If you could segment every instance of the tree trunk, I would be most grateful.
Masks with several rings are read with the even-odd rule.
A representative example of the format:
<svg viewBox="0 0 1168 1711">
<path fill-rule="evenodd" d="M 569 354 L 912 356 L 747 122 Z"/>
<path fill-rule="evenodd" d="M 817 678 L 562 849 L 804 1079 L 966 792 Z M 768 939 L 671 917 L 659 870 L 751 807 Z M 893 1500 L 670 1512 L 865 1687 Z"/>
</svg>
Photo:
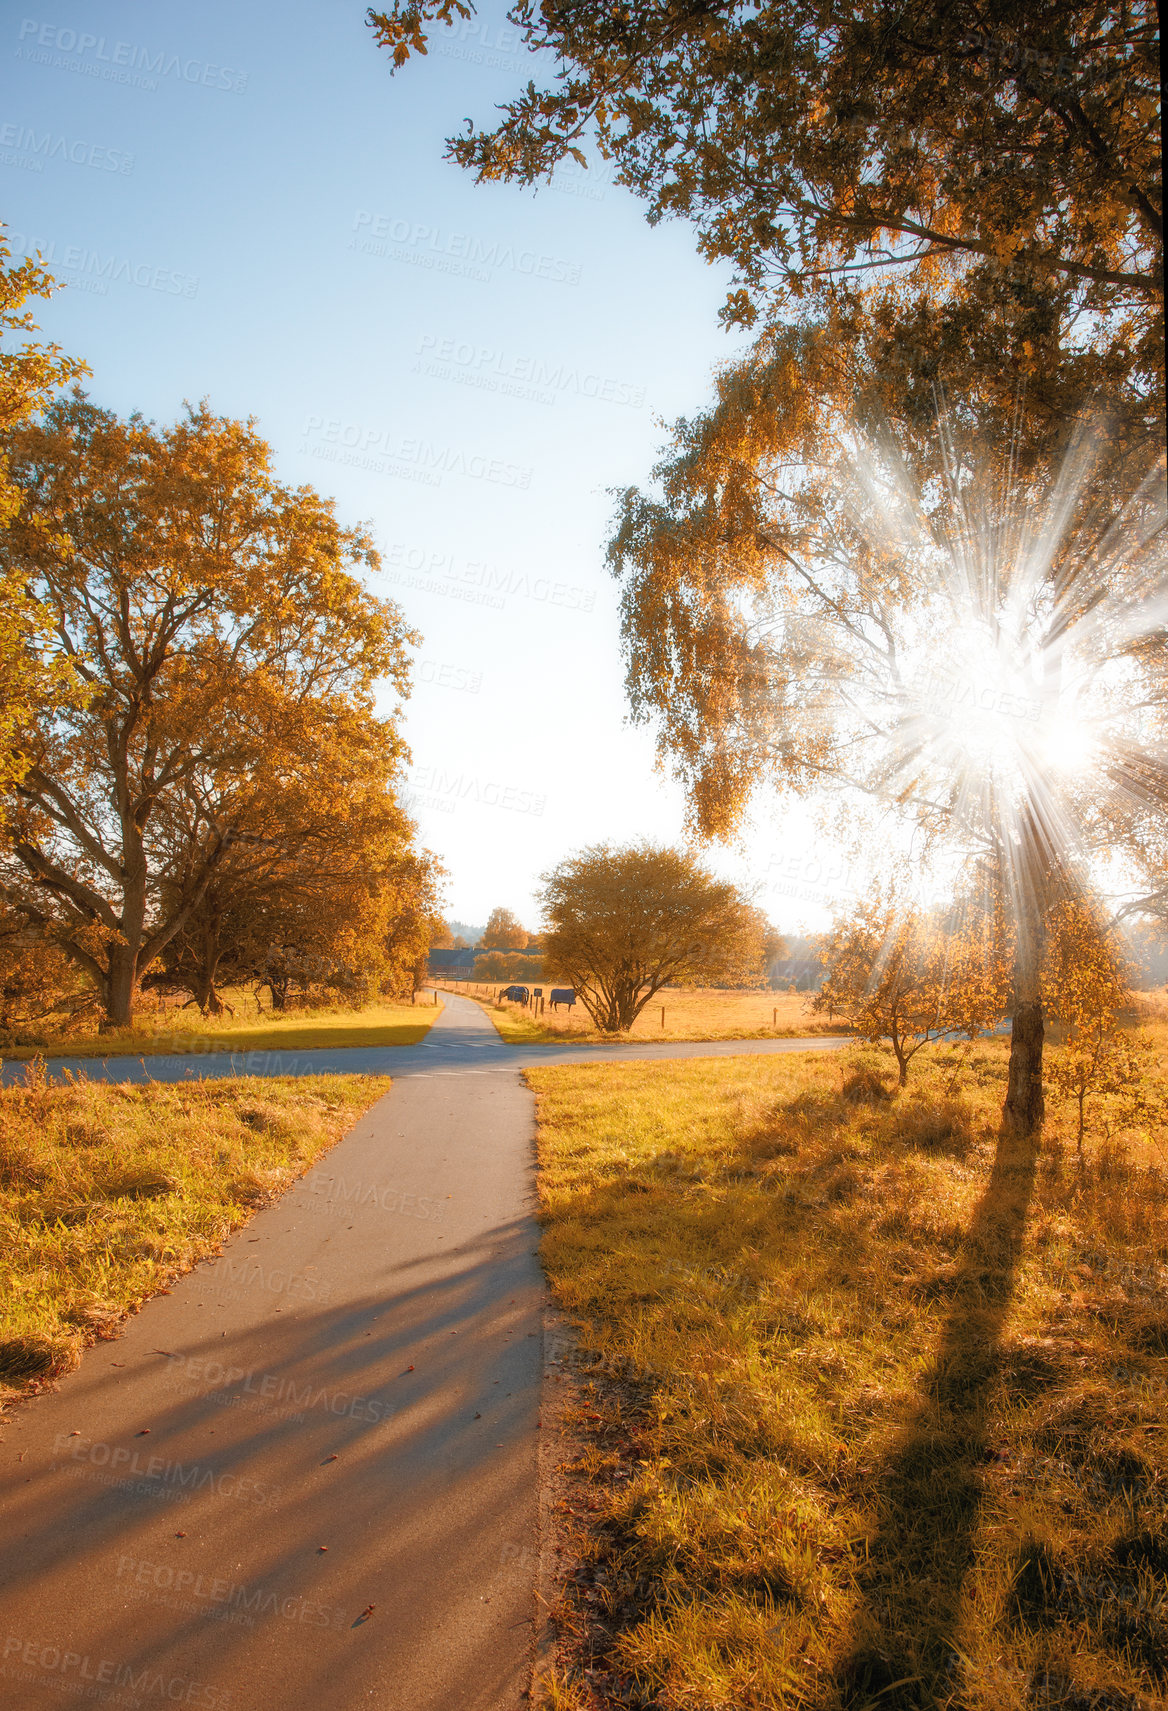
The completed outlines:
<svg viewBox="0 0 1168 1711">
<path fill-rule="evenodd" d="M 108 971 L 104 984 L 103 998 L 107 1016 L 102 1025 L 102 1030 L 128 1028 L 132 1025 L 134 999 L 137 992 L 137 953 L 125 945 L 116 943 L 110 946 Z"/>
<path fill-rule="evenodd" d="M 1043 1070 L 1044 1021 L 1041 1002 L 1035 999 L 1015 1003 L 1012 1022 L 1007 1094 L 1003 1112 L 1004 1121 L 1018 1134 L 1033 1135 L 1041 1129 L 1044 1119 Z"/>
<path fill-rule="evenodd" d="M 1036 1135 L 1044 1122 L 1043 1055 L 1045 1027 L 1041 995 L 1040 976 L 1045 935 L 1042 912 L 1035 906 L 1019 921 L 1014 976 L 1014 994 L 1007 1094 L 1003 1110 L 1004 1123 L 1018 1135 Z"/>
<path fill-rule="evenodd" d="M 1016 938 L 1013 977 L 1013 1006 L 1007 1094 L 1003 1109 L 1003 1124 L 1018 1136 L 1037 1136 L 1044 1122 L 1043 1051 L 1045 1030 L 1041 988 L 1041 974 L 1046 944 L 1046 913 L 1050 892 L 1052 861 L 1043 837 L 1029 824 L 1024 826 L 1021 852 L 1018 863 Z"/>
<path fill-rule="evenodd" d="M 899 1072 L 898 1079 L 898 1086 L 903 1087 L 907 1084 L 908 1074 L 908 1060 L 898 1033 L 897 1026 L 894 1019 L 891 1029 L 890 1037 Z"/>
</svg>

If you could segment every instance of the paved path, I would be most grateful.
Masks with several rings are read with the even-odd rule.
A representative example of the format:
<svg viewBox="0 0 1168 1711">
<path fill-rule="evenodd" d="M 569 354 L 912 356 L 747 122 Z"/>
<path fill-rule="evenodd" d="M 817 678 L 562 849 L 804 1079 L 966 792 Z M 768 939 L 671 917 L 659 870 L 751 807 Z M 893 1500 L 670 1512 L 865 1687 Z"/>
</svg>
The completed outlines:
<svg viewBox="0 0 1168 1711">
<path fill-rule="evenodd" d="M 225 1711 L 520 1711 L 534 1642 L 542 1281 L 535 1253 L 532 1098 L 517 1073 L 520 1063 L 707 1055 L 830 1047 L 829 1040 L 640 1047 L 508 1048 L 476 1004 L 450 997 L 426 1043 L 415 1048 L 282 1054 L 260 1074 L 390 1069 L 396 1083 L 310 1175 L 131 1320 L 119 1340 L 97 1345 L 58 1390 L 19 1407 L 0 1444 L 0 1704 L 28 1711 L 80 1701 L 124 1707 L 183 1704 Z M 245 1061 L 184 1060 L 198 1074 L 248 1073 Z M 138 1079 L 141 1062 L 121 1059 L 104 1066 L 117 1079 Z"/>
</svg>

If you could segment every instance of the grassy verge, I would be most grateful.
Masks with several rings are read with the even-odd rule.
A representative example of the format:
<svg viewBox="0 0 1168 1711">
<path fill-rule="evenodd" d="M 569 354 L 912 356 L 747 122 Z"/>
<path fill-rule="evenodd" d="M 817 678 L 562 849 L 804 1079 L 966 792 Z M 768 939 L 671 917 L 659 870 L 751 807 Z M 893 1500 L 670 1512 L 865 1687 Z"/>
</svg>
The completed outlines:
<svg viewBox="0 0 1168 1711">
<path fill-rule="evenodd" d="M 114 1334 L 126 1314 L 206 1255 L 347 1132 L 358 1114 L 389 1088 L 389 1077 L 246 1078 L 167 1085 L 124 1086 L 82 1081 L 58 1087 L 33 1076 L 0 1094 L 0 1401 L 74 1368 L 85 1345 Z"/>
<path fill-rule="evenodd" d="M 639 1016 L 630 1031 L 616 1038 L 633 1042 L 781 1038 L 830 1035 L 848 1032 L 842 1023 L 811 1014 L 806 994 L 759 992 L 744 993 L 705 989 L 663 991 Z M 495 1004 L 490 996 L 496 988 L 471 985 L 455 989 L 483 1004 L 501 1036 L 509 1042 L 598 1042 L 614 1038 L 597 1031 L 581 1005 L 554 1013 L 548 1008 L 537 1020 L 523 1007 L 507 1002 Z"/>
<path fill-rule="evenodd" d="M 424 1038 L 440 1009 L 430 1006 L 384 1003 L 357 1010 L 301 1009 L 283 1015 L 202 1017 L 197 1010 L 169 1010 L 158 1015 L 142 1014 L 130 1030 L 48 1037 L 43 1044 L 4 1048 L 3 1057 L 25 1061 L 37 1055 L 95 1057 L 222 1051 L 236 1052 L 414 1044 Z"/>
<path fill-rule="evenodd" d="M 1069 1112 L 1057 1111 L 1040 1154 L 997 1143 L 1006 1054 L 1001 1042 L 930 1053 L 902 1098 L 887 1098 L 888 1060 L 877 1052 L 529 1069 L 539 1102 L 543 1259 L 558 1303 L 579 1326 L 584 1370 L 569 1418 L 587 1444 L 572 1472 L 560 1542 L 575 1562 L 555 1610 L 562 1648 L 544 1703 L 568 1711 L 611 1704 L 688 1711 L 770 1708 L 1126 1711 L 1165 1704 L 1168 1690 L 1168 1190 L 1163 1029 L 1139 1123 L 1111 1118 L 1111 1137 L 1075 1160 Z"/>
</svg>

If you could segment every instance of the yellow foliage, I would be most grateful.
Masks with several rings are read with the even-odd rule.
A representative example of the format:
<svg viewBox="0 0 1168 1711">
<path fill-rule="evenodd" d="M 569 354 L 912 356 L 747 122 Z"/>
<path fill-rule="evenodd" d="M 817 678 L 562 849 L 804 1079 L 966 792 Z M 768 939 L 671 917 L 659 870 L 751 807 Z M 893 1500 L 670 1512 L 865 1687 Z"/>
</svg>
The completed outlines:
<svg viewBox="0 0 1168 1711">
<path fill-rule="evenodd" d="M 1000 1021 L 1009 999 L 1008 969 L 988 921 L 948 925 L 936 916 L 879 894 L 861 903 L 822 940 L 820 951 L 828 971 L 812 1008 L 844 1019 L 861 1037 L 873 1041 L 889 1040 L 896 1058 L 901 1086 L 907 1081 L 909 1063 L 926 1042 L 959 1033 L 971 1038 Z"/>
<path fill-rule="evenodd" d="M 1149 1042 L 1119 1027 L 1121 1014 L 1129 1002 L 1128 971 L 1119 949 L 1084 902 L 1061 902 L 1051 913 L 1046 957 L 1042 974 L 1042 991 L 1046 1014 L 1062 1024 L 1063 1042 L 1051 1055 L 1047 1074 L 1055 1090 L 1077 1106 L 1077 1145 L 1082 1151 L 1088 1097 L 1103 1094 L 1115 1095 L 1140 1086 L 1146 1077 L 1150 1048 Z"/>
<path fill-rule="evenodd" d="M 48 611 L 28 594 L 19 567 L 0 555 L 0 789 L 19 778 L 28 759 L 20 743 L 20 731 L 31 707 L 48 708 L 69 692 L 75 683 L 67 661 L 45 657 L 51 626 Z M 20 493 L 10 471 L 8 445 L 13 432 L 28 421 L 62 383 L 87 371 L 83 362 L 63 356 L 58 346 L 26 343 L 18 350 L 3 350 L 0 358 L 0 536 L 20 510 Z M 30 298 L 51 296 L 56 282 L 39 263 L 28 258 L 18 267 L 9 266 L 10 248 L 0 236 L 0 338 L 37 331 L 26 304 Z"/>
<path fill-rule="evenodd" d="M 123 421 L 78 395 L 10 436 L 10 466 L 23 502 L 4 542 L 5 564 L 54 613 L 49 658 L 70 663 L 85 690 L 75 705 L 30 709 L 20 734 L 29 764 L 8 805 L 12 852 L 6 877 L 11 902 L 91 976 L 112 1023 L 126 1025 L 141 976 L 208 901 L 212 883 L 307 848 L 352 820 L 357 804 L 390 798 L 405 749 L 391 716 L 377 717 L 373 697 L 381 679 L 406 692 L 406 644 L 416 639 L 393 603 L 371 597 L 353 571 L 378 562 L 368 535 L 339 524 L 332 503 L 309 488 L 283 488 L 272 475 L 270 450 L 250 424 L 216 417 L 204 403 L 162 430 L 136 417 Z M 398 810 L 399 843 L 413 832 Z"/>
</svg>

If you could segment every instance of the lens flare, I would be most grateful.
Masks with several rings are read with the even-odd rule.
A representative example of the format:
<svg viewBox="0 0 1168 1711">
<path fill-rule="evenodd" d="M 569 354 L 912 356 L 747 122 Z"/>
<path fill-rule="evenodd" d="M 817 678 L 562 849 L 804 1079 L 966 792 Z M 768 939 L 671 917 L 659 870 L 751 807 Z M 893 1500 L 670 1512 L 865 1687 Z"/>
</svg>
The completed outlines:
<svg viewBox="0 0 1168 1711">
<path fill-rule="evenodd" d="M 871 656 L 880 666 L 849 674 L 846 692 L 855 715 L 850 753 L 869 757 L 866 781 L 927 820 L 931 814 L 948 842 L 995 854 L 1011 888 L 1020 893 L 1033 883 L 1024 866 L 1085 877 L 1109 852 L 1107 826 L 1168 808 L 1168 694 L 1163 685 L 1168 622 L 1163 459 L 1111 512 L 1092 480 L 1098 441 L 1086 427 L 1074 440 L 1049 493 L 1036 495 L 1007 469 L 981 475 L 955 453 L 941 426 L 947 478 L 925 503 L 893 449 L 856 448 L 856 525 L 885 563 L 911 565 L 917 597 L 868 606 L 872 627 Z"/>
</svg>

